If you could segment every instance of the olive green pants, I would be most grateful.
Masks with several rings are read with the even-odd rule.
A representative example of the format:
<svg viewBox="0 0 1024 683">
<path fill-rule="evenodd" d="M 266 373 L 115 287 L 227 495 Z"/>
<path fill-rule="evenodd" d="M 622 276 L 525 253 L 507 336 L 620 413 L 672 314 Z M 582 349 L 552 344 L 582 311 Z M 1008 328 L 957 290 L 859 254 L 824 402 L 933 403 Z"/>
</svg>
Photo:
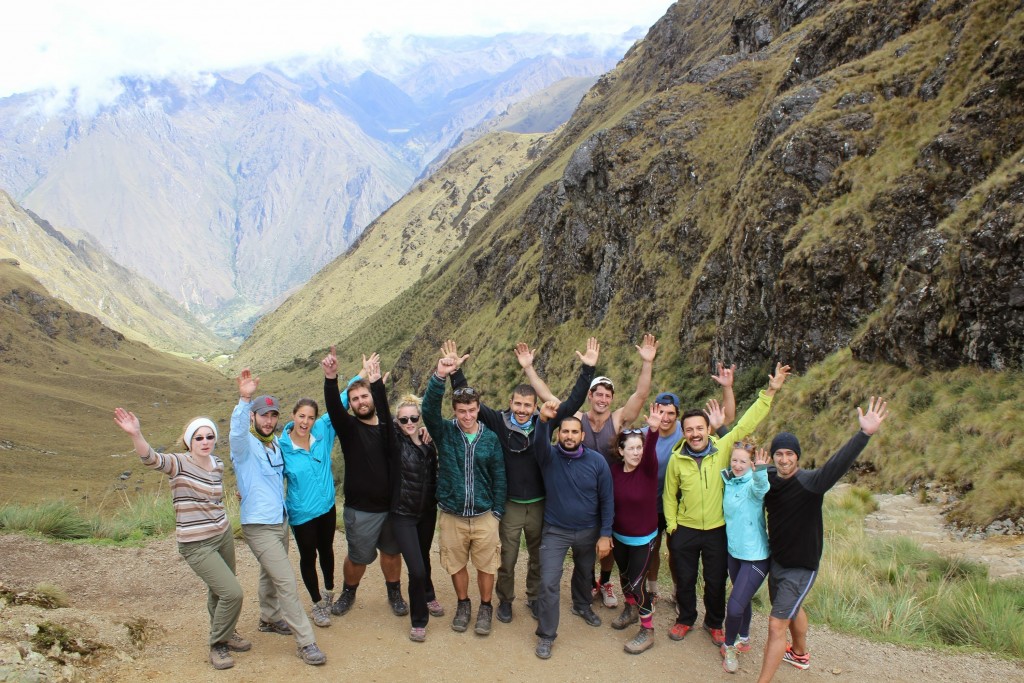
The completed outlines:
<svg viewBox="0 0 1024 683">
<path fill-rule="evenodd" d="M 179 552 L 192 569 L 208 586 L 208 599 L 207 603 L 210 620 L 209 643 L 211 647 L 217 643 L 227 642 L 232 636 L 236 628 L 243 602 L 243 592 L 235 574 L 235 551 L 232 531 L 229 529 L 223 533 L 210 539 L 178 544 Z"/>
</svg>

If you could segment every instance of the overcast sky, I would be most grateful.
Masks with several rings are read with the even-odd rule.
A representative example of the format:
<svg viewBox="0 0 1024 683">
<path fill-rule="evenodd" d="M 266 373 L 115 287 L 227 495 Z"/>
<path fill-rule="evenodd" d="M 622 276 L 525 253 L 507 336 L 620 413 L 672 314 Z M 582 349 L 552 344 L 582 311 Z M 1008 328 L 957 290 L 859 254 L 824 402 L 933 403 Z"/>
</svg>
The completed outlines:
<svg viewBox="0 0 1024 683">
<path fill-rule="evenodd" d="M 174 0 L 22 0 L 4 9 L 4 29 L 0 44 L 0 97 L 40 89 L 53 89 L 59 97 L 74 88 L 102 100 L 104 91 L 118 90 L 113 81 L 121 75 L 152 76 L 183 75 L 277 61 L 303 55 L 329 55 L 341 58 L 360 56 L 363 38 L 370 33 L 390 35 L 485 35 L 523 31 L 618 34 L 636 26 L 648 27 L 665 13 L 672 0 L 516 0 L 502 4 L 476 0 L 290 0 Z"/>
</svg>

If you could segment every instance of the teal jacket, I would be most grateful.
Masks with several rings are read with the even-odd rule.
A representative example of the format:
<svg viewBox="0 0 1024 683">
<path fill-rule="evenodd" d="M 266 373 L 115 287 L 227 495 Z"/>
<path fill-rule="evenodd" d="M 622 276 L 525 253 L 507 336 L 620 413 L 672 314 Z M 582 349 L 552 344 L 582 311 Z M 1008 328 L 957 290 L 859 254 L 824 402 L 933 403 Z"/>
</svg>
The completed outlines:
<svg viewBox="0 0 1024 683">
<path fill-rule="evenodd" d="M 504 513 L 507 490 L 504 459 L 501 444 L 496 434 L 480 423 L 477 436 L 470 442 L 454 420 L 444 420 L 441 415 L 441 404 L 445 391 L 445 382 L 432 374 L 423 397 L 422 414 L 425 425 L 435 443 L 438 453 L 438 480 L 436 498 L 441 510 L 457 516 L 472 517 L 491 512 L 500 518 Z"/>
<path fill-rule="evenodd" d="M 769 549 L 764 508 L 764 498 L 769 489 L 766 465 L 760 469 L 753 468 L 740 477 L 736 477 L 729 468 L 721 470 L 724 483 L 723 507 L 729 554 L 736 559 L 752 561 L 764 560 L 769 557 Z"/>
<path fill-rule="evenodd" d="M 287 485 L 285 504 L 288 512 L 289 522 L 292 526 L 300 525 L 326 513 L 335 505 L 335 486 L 332 468 L 332 451 L 336 435 L 328 414 L 326 413 L 316 420 L 310 432 L 310 450 L 296 447 L 289 438 L 294 422 L 287 423 L 278 442 L 284 457 L 284 469 Z"/>
</svg>

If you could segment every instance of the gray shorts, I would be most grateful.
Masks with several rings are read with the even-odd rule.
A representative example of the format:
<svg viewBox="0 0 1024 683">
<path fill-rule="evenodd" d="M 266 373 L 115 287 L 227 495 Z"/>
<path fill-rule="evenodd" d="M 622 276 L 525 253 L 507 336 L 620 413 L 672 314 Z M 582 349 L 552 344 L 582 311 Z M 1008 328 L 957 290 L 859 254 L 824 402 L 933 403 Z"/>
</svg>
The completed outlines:
<svg viewBox="0 0 1024 683">
<path fill-rule="evenodd" d="M 373 563 L 377 556 L 377 549 L 385 554 L 398 555 L 400 551 L 391 526 L 388 512 L 366 512 L 355 510 L 346 506 L 343 510 L 343 519 L 346 533 L 348 558 L 355 564 L 366 565 Z"/>
<path fill-rule="evenodd" d="M 790 620 L 795 618 L 803 602 L 813 585 L 817 575 L 816 571 L 804 568 L 786 568 L 771 559 L 769 571 L 769 593 L 772 607 L 771 616 L 779 619 Z"/>
</svg>

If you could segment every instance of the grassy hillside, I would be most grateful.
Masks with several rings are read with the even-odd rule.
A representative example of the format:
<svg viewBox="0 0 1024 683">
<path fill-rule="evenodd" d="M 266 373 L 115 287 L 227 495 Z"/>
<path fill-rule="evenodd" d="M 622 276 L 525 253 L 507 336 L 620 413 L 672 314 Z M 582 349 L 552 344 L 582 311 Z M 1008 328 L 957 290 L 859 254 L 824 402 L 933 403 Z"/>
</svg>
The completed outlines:
<svg viewBox="0 0 1024 683">
<path fill-rule="evenodd" d="M 168 295 L 146 279 L 119 265 L 90 237 L 65 228 L 60 229 L 24 210 L 0 190 L 0 258 L 15 258 L 26 273 L 40 281 L 51 294 L 61 299 L 77 310 L 94 315 L 106 325 L 136 340 L 162 350 L 204 355 L 228 349 L 232 344 L 209 331 Z"/>
<path fill-rule="evenodd" d="M 359 353 L 378 349 L 394 372 L 397 388 L 421 389 L 443 338 L 452 336 L 473 353 L 468 376 L 499 403 L 519 376 L 510 348 L 519 340 L 538 345 L 541 369 L 563 393 L 575 372 L 573 351 L 592 333 L 605 345 L 600 369 L 628 387 L 639 366 L 631 346 L 647 331 L 663 340 L 655 372 L 657 387 L 677 389 L 694 404 L 713 392 L 706 373 L 719 359 L 740 364 L 743 399 L 748 401 L 776 359 L 791 362 L 800 374 L 768 427 L 787 426 L 804 436 L 811 461 L 836 448 L 852 428 L 853 407 L 875 392 L 895 397 L 893 423 L 866 458 L 876 480 L 897 487 L 930 477 L 958 486 L 967 496 L 957 514 L 973 523 L 1024 512 L 1020 496 L 1024 475 L 1009 459 L 1022 427 L 1008 408 L 1019 394 L 1024 330 L 1020 283 L 1024 132 L 1024 9 L 1012 2 L 760 2 L 676 3 L 614 71 L 598 80 L 559 135 L 474 226 L 461 248 L 342 339 L 338 349 L 353 367 Z M 319 350 L 276 380 L 283 386 L 307 382 Z"/>
<path fill-rule="evenodd" d="M 501 132 L 489 134 L 453 154 L 434 175 L 420 183 L 376 220 L 347 252 L 336 259 L 272 313 L 262 318 L 238 352 L 232 367 L 250 366 L 262 370 L 290 365 L 296 357 L 301 359 L 340 340 L 424 274 L 433 270 L 461 246 L 476 221 L 491 207 L 497 195 L 543 150 L 550 138 L 539 135 L 525 135 Z"/>
<path fill-rule="evenodd" d="M 87 501 L 91 508 L 118 502 L 117 486 L 130 490 L 155 486 L 167 477 L 142 471 L 126 436 L 112 423 L 113 408 L 120 405 L 138 413 L 146 436 L 155 447 L 174 448 L 185 422 L 199 414 L 212 414 L 222 427 L 219 451 L 226 456 L 226 406 L 238 397 L 229 381 L 204 364 L 158 352 L 103 325 L 96 317 L 76 311 L 52 296 L 21 268 L 0 260 L 0 394 L 7 398 L 7 409 L 0 414 L 0 473 L 3 481 L 0 503 L 61 499 L 71 502 Z M 118 478 L 126 470 L 132 470 L 130 477 Z"/>
</svg>

